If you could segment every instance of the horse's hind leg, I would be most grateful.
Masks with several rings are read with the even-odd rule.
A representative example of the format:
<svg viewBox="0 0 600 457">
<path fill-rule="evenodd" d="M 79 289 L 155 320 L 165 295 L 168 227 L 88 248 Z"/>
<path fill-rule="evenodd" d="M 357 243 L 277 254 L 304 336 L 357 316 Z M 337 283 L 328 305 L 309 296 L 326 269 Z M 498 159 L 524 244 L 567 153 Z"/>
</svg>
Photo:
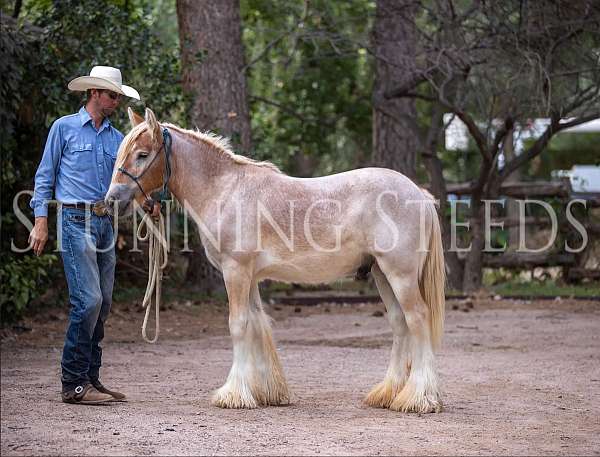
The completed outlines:
<svg viewBox="0 0 600 457">
<path fill-rule="evenodd" d="M 413 268 L 408 271 L 399 272 L 384 262 L 380 262 L 380 266 L 394 292 L 396 298 L 402 309 L 408 330 L 409 363 L 410 371 L 407 379 L 403 387 L 395 396 L 389 406 L 390 409 L 405 412 L 439 412 L 442 408 L 441 398 L 436 371 L 430 327 L 430 312 L 420 295 L 418 284 L 417 268 Z"/>
<path fill-rule="evenodd" d="M 389 408 L 394 399 L 404 386 L 410 371 L 410 355 L 408 327 L 401 307 L 387 279 L 376 262 L 371 270 L 381 297 L 387 309 L 387 315 L 393 334 L 393 342 L 390 361 L 384 380 L 375 386 L 364 400 L 368 405 L 376 407 Z"/>
<path fill-rule="evenodd" d="M 233 346 L 233 363 L 225 384 L 214 392 L 212 400 L 214 405 L 227 408 L 254 408 L 260 405 L 277 404 L 288 402 L 287 386 L 285 382 L 273 342 L 268 318 L 263 312 L 257 285 L 253 282 L 251 273 L 238 264 L 234 264 L 222 269 L 229 301 L 229 325 Z"/>
</svg>

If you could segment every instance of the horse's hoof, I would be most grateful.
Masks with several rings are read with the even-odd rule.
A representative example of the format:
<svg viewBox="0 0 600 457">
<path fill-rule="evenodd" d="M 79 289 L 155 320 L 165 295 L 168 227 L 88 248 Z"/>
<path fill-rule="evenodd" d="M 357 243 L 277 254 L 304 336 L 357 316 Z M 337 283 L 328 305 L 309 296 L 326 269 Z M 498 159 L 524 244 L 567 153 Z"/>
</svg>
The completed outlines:
<svg viewBox="0 0 600 457">
<path fill-rule="evenodd" d="M 419 413 L 426 413 L 441 412 L 443 408 L 442 403 L 437 392 L 420 391 L 416 390 L 412 384 L 407 384 L 393 400 L 389 407 L 391 410 L 408 413 L 410 412 Z"/>
<path fill-rule="evenodd" d="M 365 396 L 364 402 L 369 406 L 377 408 L 389 408 L 397 393 L 402 389 L 401 385 L 396 384 L 387 379 L 375 385 L 366 397 Z"/>
<path fill-rule="evenodd" d="M 253 409 L 259 407 L 253 396 L 247 392 L 242 392 L 231 390 L 227 390 L 223 388 L 216 390 L 212 398 L 212 404 L 217 407 L 229 409 Z"/>
</svg>

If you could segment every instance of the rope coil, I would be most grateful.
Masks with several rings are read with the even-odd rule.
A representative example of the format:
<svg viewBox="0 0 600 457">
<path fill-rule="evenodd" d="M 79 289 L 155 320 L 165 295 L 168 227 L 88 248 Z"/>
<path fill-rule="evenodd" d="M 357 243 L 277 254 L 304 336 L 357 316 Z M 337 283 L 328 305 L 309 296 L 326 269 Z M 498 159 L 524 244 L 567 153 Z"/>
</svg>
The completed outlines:
<svg viewBox="0 0 600 457">
<path fill-rule="evenodd" d="M 150 214 L 146 213 L 143 218 L 138 227 L 136 237 L 141 241 L 148 241 L 149 245 L 148 283 L 142 304 L 142 308 L 146 308 L 146 311 L 142 327 L 142 336 L 145 341 L 149 343 L 155 343 L 158 339 L 160 327 L 159 320 L 161 293 L 161 284 L 163 275 L 163 271 L 166 267 L 168 262 L 168 248 L 165 233 L 165 222 L 162 213 L 159 212 L 158 217 L 154 219 Z M 155 332 L 153 340 L 147 337 L 146 328 L 153 303 L 155 308 Z"/>
</svg>

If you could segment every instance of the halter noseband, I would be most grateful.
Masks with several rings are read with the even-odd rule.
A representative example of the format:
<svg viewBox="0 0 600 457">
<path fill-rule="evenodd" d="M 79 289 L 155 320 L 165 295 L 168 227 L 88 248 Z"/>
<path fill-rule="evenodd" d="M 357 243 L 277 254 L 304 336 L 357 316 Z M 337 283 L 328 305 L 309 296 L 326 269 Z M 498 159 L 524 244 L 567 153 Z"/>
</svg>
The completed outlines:
<svg viewBox="0 0 600 457">
<path fill-rule="evenodd" d="M 167 128 L 164 128 L 162 132 L 163 138 L 163 143 L 161 148 L 144 170 L 137 177 L 123 167 L 119 167 L 117 170 L 134 181 L 144 196 L 147 202 L 154 203 L 154 200 L 146 194 L 139 181 L 148 170 L 159 155 L 160 151 L 164 149 L 165 157 L 165 166 L 163 182 L 163 188 L 159 198 L 159 202 L 165 199 L 167 192 L 167 187 L 171 174 L 171 170 L 170 157 L 171 153 L 172 137 Z"/>
</svg>

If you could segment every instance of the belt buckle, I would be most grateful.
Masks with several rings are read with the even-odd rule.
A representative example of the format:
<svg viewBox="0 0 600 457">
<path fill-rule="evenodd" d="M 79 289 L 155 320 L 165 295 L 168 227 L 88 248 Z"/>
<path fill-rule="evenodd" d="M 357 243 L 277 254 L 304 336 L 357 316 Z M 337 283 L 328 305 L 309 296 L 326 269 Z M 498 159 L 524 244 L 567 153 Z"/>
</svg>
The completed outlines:
<svg viewBox="0 0 600 457">
<path fill-rule="evenodd" d="M 103 201 L 99 201 L 94 203 L 92 209 L 93 213 L 97 216 L 105 216 L 107 213 L 107 209 L 105 204 Z"/>
</svg>

